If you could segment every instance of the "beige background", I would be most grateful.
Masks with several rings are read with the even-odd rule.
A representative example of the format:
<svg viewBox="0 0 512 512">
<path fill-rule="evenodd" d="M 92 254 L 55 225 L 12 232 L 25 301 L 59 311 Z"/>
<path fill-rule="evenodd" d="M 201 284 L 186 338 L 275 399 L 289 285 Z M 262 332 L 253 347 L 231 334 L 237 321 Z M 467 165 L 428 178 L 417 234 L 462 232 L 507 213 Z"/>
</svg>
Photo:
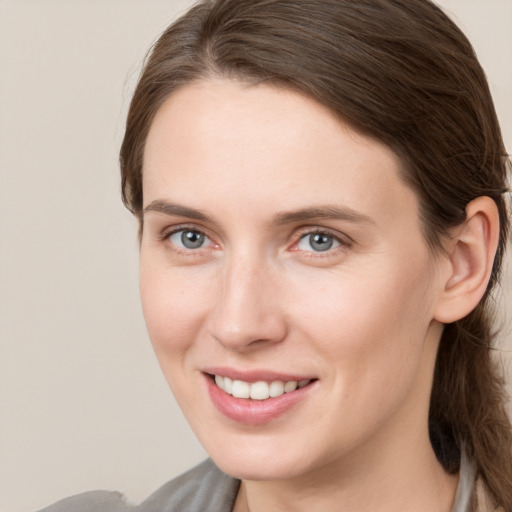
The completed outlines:
<svg viewBox="0 0 512 512">
<path fill-rule="evenodd" d="M 99 488 L 123 490 L 132 501 L 140 501 L 162 483 L 203 458 L 205 454 L 190 433 L 164 383 L 146 335 L 138 299 L 136 225 L 120 203 L 117 156 L 127 105 L 144 53 L 156 36 L 190 1 L 156 0 L 0 0 L 0 463 L 0 512 L 29 512 L 72 493 Z M 471 38 L 489 77 L 510 152 L 512 142 L 512 0 L 446 0 L 440 3 L 449 9 Z M 512 347 L 510 323 L 504 342 L 507 351 Z M 512 287 L 508 277 L 508 295 Z"/>
</svg>

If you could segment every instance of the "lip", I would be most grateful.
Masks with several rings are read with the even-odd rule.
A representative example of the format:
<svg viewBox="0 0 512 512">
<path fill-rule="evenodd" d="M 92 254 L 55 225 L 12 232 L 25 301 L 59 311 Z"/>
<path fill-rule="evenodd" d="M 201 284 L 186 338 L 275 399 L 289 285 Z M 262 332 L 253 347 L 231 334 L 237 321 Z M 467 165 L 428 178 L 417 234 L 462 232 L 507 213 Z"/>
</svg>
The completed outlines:
<svg viewBox="0 0 512 512">
<path fill-rule="evenodd" d="M 233 380 L 241 380 L 250 383 L 261 381 L 271 382 L 272 381 L 279 380 L 285 382 L 289 381 L 312 380 L 316 379 L 317 377 L 310 375 L 304 375 L 283 373 L 266 370 L 252 370 L 242 371 L 226 367 L 210 367 L 202 370 L 204 374 L 217 375 L 230 378 Z"/>
<path fill-rule="evenodd" d="M 289 393 L 264 400 L 257 400 L 236 398 L 220 389 L 215 383 L 211 375 L 220 375 L 249 382 L 280 380 L 286 381 L 293 380 L 303 380 L 294 376 L 270 372 L 254 372 L 222 371 L 218 368 L 216 373 L 210 374 L 210 370 L 204 374 L 207 390 L 211 400 L 221 414 L 236 422 L 247 425 L 262 425 L 277 419 L 304 400 L 316 386 L 317 379 L 306 386 Z"/>
</svg>

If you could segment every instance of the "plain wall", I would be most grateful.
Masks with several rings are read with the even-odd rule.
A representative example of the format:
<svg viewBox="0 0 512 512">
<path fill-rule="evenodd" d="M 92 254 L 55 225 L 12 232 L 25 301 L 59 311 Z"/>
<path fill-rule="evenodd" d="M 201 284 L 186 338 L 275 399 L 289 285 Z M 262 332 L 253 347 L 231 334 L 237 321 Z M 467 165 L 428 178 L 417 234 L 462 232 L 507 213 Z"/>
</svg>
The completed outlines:
<svg viewBox="0 0 512 512">
<path fill-rule="evenodd" d="M 0 0 L 0 510 L 4 512 L 29 512 L 63 497 L 90 489 L 119 489 L 137 503 L 160 485 L 206 456 L 186 425 L 160 372 L 145 331 L 138 295 L 136 224 L 120 203 L 117 157 L 127 107 L 145 51 L 169 22 L 191 2 L 172 0 Z M 471 39 L 488 74 L 509 152 L 512 144 L 512 0 L 446 0 L 440 3 L 448 8 Z M 504 352 L 512 349 L 509 320 L 503 341 Z M 504 289 L 510 303 L 512 286 L 510 276 Z"/>
</svg>

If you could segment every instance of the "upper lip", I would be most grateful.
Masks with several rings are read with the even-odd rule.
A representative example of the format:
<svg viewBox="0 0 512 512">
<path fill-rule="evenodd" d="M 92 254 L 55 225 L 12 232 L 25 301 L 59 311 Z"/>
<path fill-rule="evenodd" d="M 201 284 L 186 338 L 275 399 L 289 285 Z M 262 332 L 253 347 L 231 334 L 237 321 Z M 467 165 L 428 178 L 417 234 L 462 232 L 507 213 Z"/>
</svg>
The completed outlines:
<svg viewBox="0 0 512 512">
<path fill-rule="evenodd" d="M 218 375 L 224 377 L 228 377 L 233 380 L 239 380 L 251 383 L 261 381 L 265 381 L 269 382 L 276 381 L 284 381 L 282 382 L 292 381 L 311 380 L 317 378 L 307 374 L 294 374 L 262 369 L 242 370 L 226 367 L 209 367 L 202 370 L 205 373 L 212 375 Z"/>
</svg>

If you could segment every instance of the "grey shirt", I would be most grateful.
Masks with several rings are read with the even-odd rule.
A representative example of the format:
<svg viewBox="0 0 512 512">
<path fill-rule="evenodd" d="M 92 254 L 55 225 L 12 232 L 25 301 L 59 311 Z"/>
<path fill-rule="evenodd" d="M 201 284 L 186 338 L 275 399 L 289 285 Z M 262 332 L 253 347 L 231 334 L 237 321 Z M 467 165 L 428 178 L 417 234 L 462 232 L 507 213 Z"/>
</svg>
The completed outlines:
<svg viewBox="0 0 512 512">
<path fill-rule="evenodd" d="M 118 492 L 100 491 L 87 492 L 61 501 L 39 512 L 232 512 L 240 483 L 240 481 L 230 477 L 217 468 L 210 458 L 199 465 L 164 485 L 138 506 L 127 504 L 122 495 Z M 452 512 L 466 512 L 470 510 L 470 500 L 475 478 L 473 466 L 463 457 L 461 463 L 459 482 Z"/>
<path fill-rule="evenodd" d="M 211 459 L 207 460 L 185 473 L 165 484 L 139 505 L 129 505 L 121 493 L 106 491 L 91 491 L 65 499 L 40 511 L 41 512 L 231 512 L 233 508 L 240 483 L 240 481 L 230 477 L 217 468 Z"/>
</svg>

